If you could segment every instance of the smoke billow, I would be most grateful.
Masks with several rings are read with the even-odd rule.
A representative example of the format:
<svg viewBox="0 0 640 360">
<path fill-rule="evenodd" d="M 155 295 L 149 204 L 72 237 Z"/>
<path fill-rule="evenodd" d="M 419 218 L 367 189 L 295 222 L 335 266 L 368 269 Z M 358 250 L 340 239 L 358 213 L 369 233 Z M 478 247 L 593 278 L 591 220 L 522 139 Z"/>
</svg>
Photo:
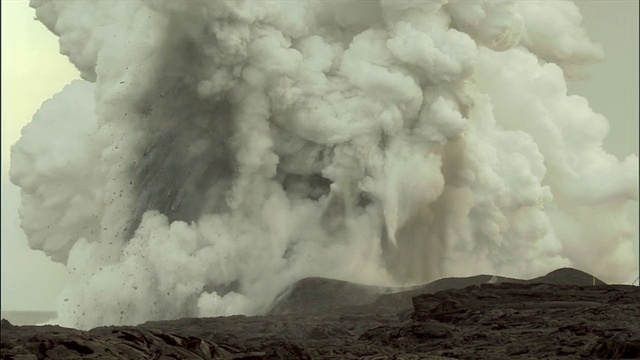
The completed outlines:
<svg viewBox="0 0 640 360">
<path fill-rule="evenodd" d="M 83 327 L 192 316 L 208 316 L 264 312 L 278 293 L 298 278 L 317 276 L 388 285 L 424 282 L 441 277 L 483 273 L 529 277 L 563 266 L 576 266 L 609 281 L 623 281 L 636 267 L 633 241 L 637 235 L 627 213 L 627 203 L 638 199 L 638 156 L 619 161 L 600 147 L 609 127 L 607 120 L 591 110 L 583 98 L 567 95 L 565 77 L 578 74 L 582 65 L 602 58 L 602 50 L 587 39 L 577 7 L 571 2 L 365 1 L 56 1 L 32 0 L 38 19 L 59 37 L 61 50 L 87 80 L 73 82 L 41 107 L 12 151 L 11 180 L 22 188 L 22 224 L 31 246 L 66 264 L 74 279 L 62 294 L 59 309 L 62 324 Z"/>
</svg>

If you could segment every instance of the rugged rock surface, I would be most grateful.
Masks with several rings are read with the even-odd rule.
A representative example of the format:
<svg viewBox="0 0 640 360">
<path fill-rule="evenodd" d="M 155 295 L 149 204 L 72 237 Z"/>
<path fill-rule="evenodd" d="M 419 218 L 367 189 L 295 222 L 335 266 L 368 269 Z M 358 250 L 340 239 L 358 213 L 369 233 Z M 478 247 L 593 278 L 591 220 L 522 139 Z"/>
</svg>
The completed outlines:
<svg viewBox="0 0 640 360">
<path fill-rule="evenodd" d="M 252 317 L 238 316 L 150 322 L 133 327 L 101 327 L 86 332 L 54 326 L 14 326 L 2 320 L 2 359 L 74 359 L 78 358 L 147 359 L 436 359 L 599 358 L 640 358 L 640 287 L 593 283 L 593 276 L 571 269 L 562 269 L 540 278 L 527 281 L 486 276 L 441 280 L 425 285 L 396 291 L 322 279 L 306 279 L 299 282 L 281 296 L 269 315 Z"/>
</svg>

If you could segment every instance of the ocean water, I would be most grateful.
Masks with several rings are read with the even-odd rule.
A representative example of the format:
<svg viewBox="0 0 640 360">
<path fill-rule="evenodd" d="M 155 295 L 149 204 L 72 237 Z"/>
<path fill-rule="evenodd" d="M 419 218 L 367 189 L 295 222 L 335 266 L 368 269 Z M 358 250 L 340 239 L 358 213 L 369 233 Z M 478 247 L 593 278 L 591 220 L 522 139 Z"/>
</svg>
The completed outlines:
<svg viewBox="0 0 640 360">
<path fill-rule="evenodd" d="M 54 311 L 1 311 L 1 317 L 7 320 L 14 325 L 40 325 L 48 322 L 57 318 L 57 313 Z"/>
</svg>

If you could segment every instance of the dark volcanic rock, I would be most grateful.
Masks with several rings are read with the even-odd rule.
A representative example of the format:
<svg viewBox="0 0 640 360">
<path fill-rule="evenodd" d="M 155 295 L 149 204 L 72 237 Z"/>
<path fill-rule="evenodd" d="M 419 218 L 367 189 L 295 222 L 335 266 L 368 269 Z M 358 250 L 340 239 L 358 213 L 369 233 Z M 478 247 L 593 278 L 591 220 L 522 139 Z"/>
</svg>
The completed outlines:
<svg viewBox="0 0 640 360">
<path fill-rule="evenodd" d="M 386 292 L 390 292 L 389 288 L 370 286 L 352 283 L 344 281 L 321 278 L 307 278 L 298 281 L 277 298 L 268 314 L 269 315 L 308 314 L 324 314 L 330 312 L 349 312 L 350 310 L 359 306 L 373 303 L 380 295 Z"/>
<path fill-rule="evenodd" d="M 568 268 L 561 268 L 543 276 L 529 280 L 524 280 L 488 275 L 480 275 L 469 277 L 440 279 L 426 284 L 401 288 L 396 288 L 355 284 L 344 281 L 322 278 L 309 278 L 300 280 L 295 283 L 276 299 L 268 315 L 344 313 L 355 313 L 359 312 L 374 313 L 396 313 L 402 309 L 408 309 L 412 307 L 412 297 L 422 294 L 429 294 L 452 289 L 463 289 L 470 286 L 491 283 L 541 283 L 561 285 L 592 285 L 594 281 L 594 276 L 576 269 Z M 602 281 L 595 279 L 596 285 L 604 285 Z"/>
<path fill-rule="evenodd" d="M 107 329 L 102 328 L 86 332 L 58 327 L 48 332 L 35 331 L 33 326 L 2 328 L 2 359 L 18 359 L 27 355 L 36 355 L 38 359 L 66 359 L 89 358 L 132 359 L 147 359 L 156 356 L 163 356 L 168 359 L 222 359 L 231 358 L 229 352 L 211 342 L 195 337 L 184 336 L 148 329 L 129 327 L 122 327 Z"/>
<path fill-rule="evenodd" d="M 421 295 L 414 298 L 414 322 L 418 325 L 424 323 L 430 326 L 434 320 L 453 326 L 458 330 L 464 347 L 470 349 L 481 358 L 499 358 L 505 356 L 526 356 L 536 358 L 545 357 L 576 356 L 610 358 L 639 358 L 638 339 L 640 335 L 640 289 L 636 287 L 617 285 L 578 286 L 572 285 L 530 284 L 502 283 L 498 284 L 485 284 L 464 289 Z M 455 356 L 467 356 L 465 349 L 458 349 Z M 455 336 L 448 337 L 448 342 L 455 342 Z"/>
<path fill-rule="evenodd" d="M 79 359 L 83 358 L 138 359 L 449 359 L 499 359 L 640 358 L 640 287 L 618 285 L 593 285 L 593 276 L 571 269 L 561 269 L 546 276 L 528 281 L 485 276 L 444 280 L 401 292 L 389 293 L 389 289 L 377 288 L 323 279 L 307 279 L 282 296 L 272 312 L 279 315 L 246 317 L 238 316 L 150 322 L 134 327 L 104 327 L 83 331 L 53 326 L 13 326 L 7 320 L 2 321 L 2 359 Z M 314 307 L 304 309 L 304 303 Z M 418 290 L 424 292 L 413 297 Z"/>
<path fill-rule="evenodd" d="M 524 281 L 526 283 L 543 283 L 561 285 L 604 285 L 605 283 L 589 274 L 573 268 L 560 268 L 562 269 L 555 270 L 544 276 Z"/>
</svg>

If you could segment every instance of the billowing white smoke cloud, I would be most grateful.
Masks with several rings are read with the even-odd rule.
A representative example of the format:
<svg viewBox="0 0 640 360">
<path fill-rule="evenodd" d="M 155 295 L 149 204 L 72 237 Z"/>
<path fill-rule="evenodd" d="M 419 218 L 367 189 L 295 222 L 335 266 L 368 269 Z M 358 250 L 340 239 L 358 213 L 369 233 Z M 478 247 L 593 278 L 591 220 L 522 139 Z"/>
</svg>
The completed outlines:
<svg viewBox="0 0 640 360">
<path fill-rule="evenodd" d="M 570 2 L 366 1 L 53 1 L 31 1 L 39 19 L 60 38 L 61 50 L 88 80 L 75 82 L 44 104 L 13 149 L 11 177 L 23 190 L 22 222 L 31 246 L 66 264 L 75 279 L 60 299 L 61 323 L 84 328 L 105 324 L 137 323 L 151 319 L 261 312 L 286 285 L 306 276 L 320 276 L 387 285 L 425 282 L 440 277 L 484 273 L 529 277 L 563 266 L 576 266 L 609 281 L 625 281 L 638 262 L 632 250 L 635 231 L 626 214 L 627 203 L 638 199 L 638 156 L 620 162 L 600 148 L 609 124 L 580 97 L 566 95 L 565 74 L 603 55 L 586 37 L 577 8 Z"/>
</svg>

